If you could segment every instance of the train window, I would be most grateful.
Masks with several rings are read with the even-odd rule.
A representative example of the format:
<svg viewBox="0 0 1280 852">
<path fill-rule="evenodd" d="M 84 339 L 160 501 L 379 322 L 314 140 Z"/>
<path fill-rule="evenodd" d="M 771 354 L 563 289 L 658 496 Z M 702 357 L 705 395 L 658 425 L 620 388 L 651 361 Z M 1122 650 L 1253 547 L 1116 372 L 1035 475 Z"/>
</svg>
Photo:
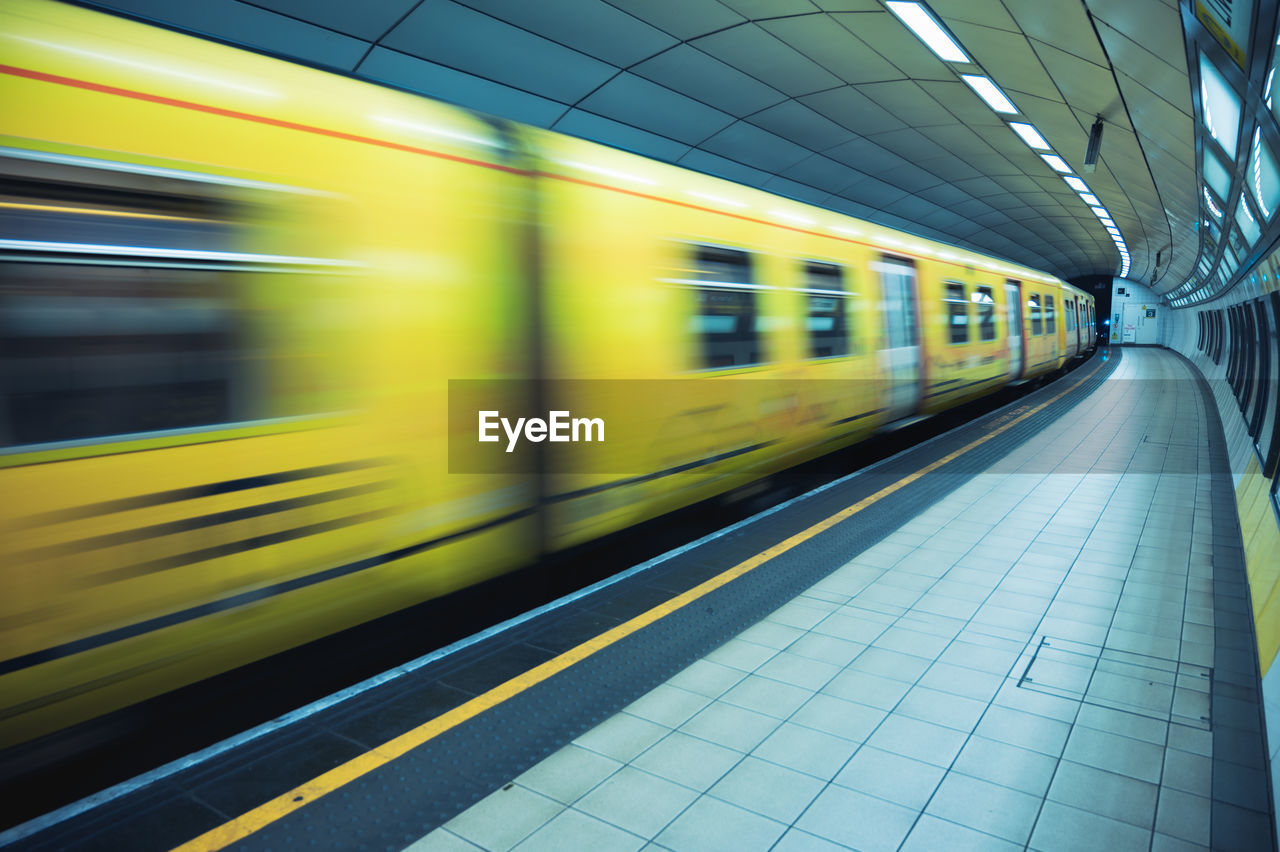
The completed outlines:
<svg viewBox="0 0 1280 852">
<path fill-rule="evenodd" d="M 969 330 L 968 305 L 965 295 L 963 283 L 947 282 L 945 286 L 944 302 L 947 306 L 950 343 L 966 343 L 969 339 Z"/>
<path fill-rule="evenodd" d="M 1074 319 L 1076 310 L 1074 300 L 1068 300 L 1064 302 L 1064 310 L 1065 330 L 1071 333 L 1075 328 L 1075 323 Z"/>
<path fill-rule="evenodd" d="M 0 387 L 4 387 L 4 405 L 0 413 L 0 446 L 19 446 L 218 425 L 264 417 L 270 401 L 266 365 L 273 353 L 263 351 L 251 327 L 265 315 L 251 316 L 244 297 L 246 279 L 280 265 L 278 257 L 244 253 L 247 236 L 240 204 L 226 186 L 156 169 L 133 171 L 115 164 L 69 157 L 55 159 L 25 154 L 0 157 Z"/>
<path fill-rule="evenodd" d="M 691 286 L 695 295 L 695 313 L 691 318 L 690 328 L 699 341 L 700 368 L 705 369 L 719 369 L 763 363 L 760 336 L 760 318 L 757 303 L 757 286 L 753 283 L 750 257 L 746 251 L 712 246 L 700 245 L 693 247 L 693 280 L 681 282 Z"/>
<path fill-rule="evenodd" d="M 1040 295 L 1033 293 L 1028 295 L 1027 305 L 1031 323 L 1032 335 L 1040 335 L 1043 333 L 1043 323 L 1041 311 Z"/>
<path fill-rule="evenodd" d="M 996 337 L 995 308 L 992 288 L 988 286 L 977 286 L 970 299 L 977 305 L 980 337 L 981 341 L 993 341 Z"/>
<path fill-rule="evenodd" d="M 1055 301 L 1054 296 L 1045 294 L 1045 315 L 1046 333 L 1052 334 L 1056 332 L 1056 322 Z"/>
<path fill-rule="evenodd" d="M 849 330 L 847 319 L 847 293 L 844 286 L 842 267 L 833 264 L 808 261 L 805 265 L 805 291 L 808 304 L 806 322 L 809 340 L 809 358 L 821 358 L 842 356 L 850 353 Z"/>
</svg>

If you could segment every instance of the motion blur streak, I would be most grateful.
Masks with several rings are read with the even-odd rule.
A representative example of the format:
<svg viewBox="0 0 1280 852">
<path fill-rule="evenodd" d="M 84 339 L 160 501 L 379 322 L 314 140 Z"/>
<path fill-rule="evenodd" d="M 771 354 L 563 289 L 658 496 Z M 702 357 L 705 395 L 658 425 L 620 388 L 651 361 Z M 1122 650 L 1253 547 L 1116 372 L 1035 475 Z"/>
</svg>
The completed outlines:
<svg viewBox="0 0 1280 852">
<path fill-rule="evenodd" d="M 1093 347 L 1093 300 L 1051 276 L 596 145 L 71 6 L 36 0 L 12 0 L 0 12 L 0 433 L 0 711 L 0 746 L 24 741 L 529 563 L 538 557 L 751 483 L 793 464 L 860 440 L 891 421 L 938 411 L 1020 380 L 1054 372 Z M 587 412 L 625 435 L 627 421 L 649 424 L 635 441 L 539 444 L 528 469 L 486 471 L 476 435 L 476 410 Z M 480 398 L 454 434 L 450 380 L 507 388 L 503 400 Z M 662 394 L 626 394 L 636 380 L 661 380 Z M 585 447 L 604 455 L 588 470 L 574 463 Z"/>
</svg>

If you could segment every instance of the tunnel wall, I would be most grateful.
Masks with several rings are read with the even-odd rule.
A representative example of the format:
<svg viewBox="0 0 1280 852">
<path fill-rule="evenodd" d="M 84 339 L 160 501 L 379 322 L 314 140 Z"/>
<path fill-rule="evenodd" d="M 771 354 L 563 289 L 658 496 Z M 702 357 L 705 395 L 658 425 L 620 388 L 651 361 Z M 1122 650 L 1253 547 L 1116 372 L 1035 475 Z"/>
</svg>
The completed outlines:
<svg viewBox="0 0 1280 852">
<path fill-rule="evenodd" d="M 1259 451 L 1228 375 L 1232 345 L 1230 322 L 1221 322 L 1225 334 L 1215 362 L 1208 335 L 1203 335 L 1197 309 L 1165 310 L 1166 345 L 1190 359 L 1210 384 L 1226 435 L 1250 586 L 1261 673 L 1273 794 L 1276 798 L 1276 813 L 1280 813 L 1280 706 L 1280 667 L 1277 663 L 1277 652 L 1280 647 L 1280 521 L 1272 493 L 1273 480 L 1263 474 L 1263 456 L 1272 437 L 1260 430 L 1263 451 Z M 1272 407 L 1279 405 L 1277 376 L 1273 374 L 1263 391 L 1270 395 Z M 1274 333 L 1269 344 L 1277 345 Z"/>
</svg>

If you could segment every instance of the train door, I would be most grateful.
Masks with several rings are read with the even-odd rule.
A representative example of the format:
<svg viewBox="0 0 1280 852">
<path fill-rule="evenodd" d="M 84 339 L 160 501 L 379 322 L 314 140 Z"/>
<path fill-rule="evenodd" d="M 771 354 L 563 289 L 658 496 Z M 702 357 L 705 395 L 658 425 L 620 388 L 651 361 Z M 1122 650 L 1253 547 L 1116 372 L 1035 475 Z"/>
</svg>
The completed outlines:
<svg viewBox="0 0 1280 852">
<path fill-rule="evenodd" d="M 1010 357 L 1009 371 L 1011 379 L 1020 379 L 1025 370 L 1025 351 L 1023 335 L 1022 302 L 1019 282 L 1011 279 L 1005 282 L 1008 334 Z"/>
<path fill-rule="evenodd" d="M 907 260 L 885 256 L 872 267 L 879 274 L 884 300 L 884 313 L 886 325 L 886 347 L 882 354 L 882 369 L 890 384 L 887 403 L 889 421 L 914 413 L 920 400 L 920 348 L 917 334 L 916 281 L 914 264 Z"/>
<path fill-rule="evenodd" d="M 1071 301 L 1072 323 L 1071 323 L 1075 336 L 1074 347 L 1072 354 L 1079 354 L 1083 349 L 1083 336 L 1080 319 L 1080 304 L 1078 298 L 1073 296 Z"/>
</svg>

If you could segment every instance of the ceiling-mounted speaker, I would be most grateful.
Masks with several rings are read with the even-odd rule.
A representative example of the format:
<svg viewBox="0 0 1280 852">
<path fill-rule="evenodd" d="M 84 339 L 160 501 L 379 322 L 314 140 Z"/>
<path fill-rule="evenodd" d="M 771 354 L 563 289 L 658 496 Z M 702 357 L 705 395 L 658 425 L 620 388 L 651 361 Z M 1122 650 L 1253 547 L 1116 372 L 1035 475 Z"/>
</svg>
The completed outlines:
<svg viewBox="0 0 1280 852">
<path fill-rule="evenodd" d="M 1094 173 L 1098 159 L 1103 129 L 1103 119 L 1099 114 L 1092 127 L 1083 164 L 1082 171 L 1086 173 Z"/>
</svg>

